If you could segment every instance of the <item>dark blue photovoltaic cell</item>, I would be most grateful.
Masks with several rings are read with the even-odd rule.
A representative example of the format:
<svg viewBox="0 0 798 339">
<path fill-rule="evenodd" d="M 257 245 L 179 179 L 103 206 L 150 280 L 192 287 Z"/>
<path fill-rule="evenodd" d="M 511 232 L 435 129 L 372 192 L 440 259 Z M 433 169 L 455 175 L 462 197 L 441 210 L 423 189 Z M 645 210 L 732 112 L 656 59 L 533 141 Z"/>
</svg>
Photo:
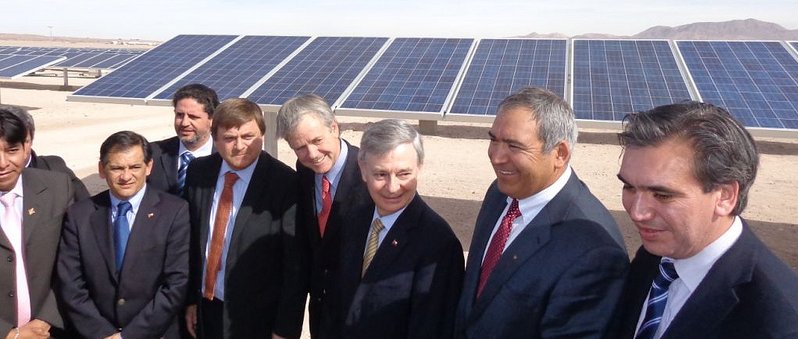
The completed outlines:
<svg viewBox="0 0 798 339">
<path fill-rule="evenodd" d="M 0 46 L 0 54 L 31 55 L 64 56 L 66 60 L 54 64 L 53 67 L 97 68 L 113 69 L 115 65 L 123 63 L 143 53 L 145 50 L 127 49 L 78 48 L 42 47 L 22 47 Z M 115 59 L 115 63 L 106 62 L 103 60 L 112 58 Z M 117 56 L 124 55 L 124 58 Z"/>
<path fill-rule="evenodd" d="M 482 39 L 479 44 L 449 113 L 459 113 L 481 115 L 494 115 L 499 103 L 507 96 L 523 87 L 530 86 L 546 88 L 561 96 L 565 94 L 566 66 L 566 40 L 497 39 Z"/>
<path fill-rule="evenodd" d="M 571 103 L 577 119 L 612 121 L 620 121 L 628 113 L 651 109 L 656 106 L 689 100 L 691 96 L 668 42 L 647 40 L 573 40 L 573 98 Z"/>
<path fill-rule="evenodd" d="M 780 42 L 730 41 L 678 41 L 677 44 L 693 80 L 703 101 L 724 107 L 739 120 L 749 127 L 783 128 L 798 129 L 798 62 Z"/>
<path fill-rule="evenodd" d="M 141 54 L 118 54 L 110 58 L 92 65 L 92 68 L 110 69 L 114 69 L 120 67 L 126 63 L 139 56 Z"/>
<path fill-rule="evenodd" d="M 309 39 L 309 37 L 269 36 L 247 36 L 238 41 L 227 49 L 156 96 L 159 99 L 169 99 L 182 86 L 193 83 L 201 83 L 214 89 L 221 100 L 240 96 L 305 42 Z"/>
<path fill-rule="evenodd" d="M 180 35 L 166 42 L 122 67 L 75 92 L 74 96 L 89 96 L 135 98 L 145 98 L 173 79 L 233 40 L 237 36 L 227 35 Z"/>
<path fill-rule="evenodd" d="M 385 43 L 388 38 L 358 37 L 319 37 L 313 41 L 284 66 L 251 94 L 248 98 L 260 104 L 267 104 L 280 105 L 287 100 L 297 95 L 307 93 L 315 93 L 326 99 L 331 105 L 335 102 Z"/>
<path fill-rule="evenodd" d="M 0 78 L 12 78 L 26 74 L 43 68 L 63 58 L 59 56 L 50 56 L 28 55 L 23 56 L 13 55 L 0 55 Z"/>
<path fill-rule="evenodd" d="M 442 112 L 444 104 L 456 80 L 461 67 L 474 39 L 408 38 L 396 38 L 343 104 L 342 108 L 428 112 Z"/>
</svg>

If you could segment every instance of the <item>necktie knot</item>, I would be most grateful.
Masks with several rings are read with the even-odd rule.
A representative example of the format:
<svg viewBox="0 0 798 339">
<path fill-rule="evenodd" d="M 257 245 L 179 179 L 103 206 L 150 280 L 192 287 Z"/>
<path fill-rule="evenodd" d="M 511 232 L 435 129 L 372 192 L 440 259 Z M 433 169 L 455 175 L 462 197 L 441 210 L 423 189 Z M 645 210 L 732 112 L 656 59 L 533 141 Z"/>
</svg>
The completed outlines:
<svg viewBox="0 0 798 339">
<path fill-rule="evenodd" d="M 12 207 L 14 206 L 14 202 L 17 195 L 13 192 L 8 192 L 0 196 L 0 203 L 1 203 L 7 208 Z"/>
<path fill-rule="evenodd" d="M 180 159 L 181 157 L 181 167 L 183 166 L 187 166 L 189 165 L 191 161 L 195 159 L 194 155 L 189 151 L 185 151 L 181 154 Z"/>
<path fill-rule="evenodd" d="M 667 290 L 672 282 L 679 278 L 678 274 L 675 269 L 673 261 L 671 259 L 663 258 L 661 261 L 659 268 L 659 275 L 655 278 L 653 287 L 662 290 Z"/>
<path fill-rule="evenodd" d="M 373 222 L 373 226 L 372 224 L 373 230 L 371 231 L 377 234 L 378 234 L 384 229 L 384 225 L 379 218 L 376 218 Z"/>
<path fill-rule="evenodd" d="M 130 202 L 126 201 L 121 201 L 117 206 L 117 218 L 121 217 L 125 217 L 127 213 L 131 210 L 132 210 L 132 206 Z"/>
<path fill-rule="evenodd" d="M 323 194 L 327 194 L 330 192 L 330 188 L 331 184 L 329 180 L 325 174 L 322 178 L 322 192 Z"/>
<path fill-rule="evenodd" d="M 234 172 L 226 172 L 224 176 L 224 187 L 232 187 L 239 178 L 239 176 Z"/>
</svg>

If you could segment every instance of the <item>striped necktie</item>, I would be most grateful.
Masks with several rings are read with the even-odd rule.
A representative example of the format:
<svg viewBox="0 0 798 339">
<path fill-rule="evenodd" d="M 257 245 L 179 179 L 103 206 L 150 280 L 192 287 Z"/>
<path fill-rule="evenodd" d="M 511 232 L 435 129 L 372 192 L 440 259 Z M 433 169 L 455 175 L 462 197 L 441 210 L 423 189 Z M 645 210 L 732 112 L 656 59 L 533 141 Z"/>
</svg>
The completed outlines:
<svg viewBox="0 0 798 339">
<path fill-rule="evenodd" d="M 650 290 L 644 319 L 634 339 L 650 339 L 654 338 L 662 319 L 663 314 L 667 303 L 668 291 L 669 287 L 673 281 L 679 278 L 672 260 L 667 258 L 662 258 L 659 268 L 659 275 L 654 279 Z"/>
<path fill-rule="evenodd" d="M 180 156 L 180 164 L 178 170 L 178 192 L 181 196 L 185 183 L 186 175 L 188 166 L 191 161 L 195 159 L 192 153 L 188 151 L 184 151 Z"/>
<path fill-rule="evenodd" d="M 362 268 L 362 272 L 361 276 L 364 276 L 376 253 L 379 243 L 379 234 L 384 228 L 383 224 L 379 218 L 376 218 L 372 224 L 370 235 L 368 239 L 366 250 L 364 255 Z"/>
</svg>

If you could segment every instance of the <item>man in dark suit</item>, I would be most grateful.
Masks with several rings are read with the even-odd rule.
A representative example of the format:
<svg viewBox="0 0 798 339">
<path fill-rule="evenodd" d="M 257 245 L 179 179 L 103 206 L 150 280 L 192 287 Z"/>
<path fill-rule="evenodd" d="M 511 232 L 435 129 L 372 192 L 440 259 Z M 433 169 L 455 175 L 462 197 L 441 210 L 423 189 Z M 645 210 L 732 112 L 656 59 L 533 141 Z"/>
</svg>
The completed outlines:
<svg viewBox="0 0 798 339">
<path fill-rule="evenodd" d="M 330 287 L 330 281 L 337 271 L 341 239 L 341 228 L 349 222 L 348 216 L 351 211 L 371 202 L 357 163 L 359 149 L 341 138 L 339 126 L 330 107 L 324 99 L 314 94 L 306 94 L 287 100 L 280 109 L 277 118 L 277 134 L 286 140 L 297 156 L 296 167 L 299 179 L 297 226 L 303 228 L 303 234 L 307 236 L 311 262 L 309 317 L 311 337 L 322 338 L 330 334 L 337 309 L 330 308 L 325 299 Z"/>
<path fill-rule="evenodd" d="M 174 128 L 177 136 L 154 142 L 151 144 L 153 151 L 153 167 L 152 172 L 146 180 L 151 187 L 177 195 L 181 195 L 185 180 L 185 174 L 189 163 L 195 158 L 209 155 L 214 152 L 210 131 L 213 118 L 213 113 L 219 102 L 218 96 L 214 90 L 201 84 L 189 84 L 177 90 L 173 97 L 172 102 L 174 109 Z"/>
<path fill-rule="evenodd" d="M 610 338 L 798 338 L 798 277 L 759 240 L 740 216 L 747 203 L 747 195 L 757 173 L 758 155 L 753 139 L 743 126 L 724 110 L 710 104 L 687 102 L 657 107 L 649 111 L 630 114 L 625 119 L 624 130 L 619 135 L 624 151 L 619 177 L 623 184 L 622 203 L 639 232 L 643 244 L 634 258 L 619 310 L 619 329 Z"/>
<path fill-rule="evenodd" d="M 464 270 L 462 247 L 448 224 L 420 198 L 417 192 L 417 179 L 424 160 L 424 153 L 421 138 L 417 131 L 405 121 L 391 119 L 374 123 L 365 131 L 361 141 L 359 164 L 363 179 L 374 202 L 354 211 L 351 218 L 343 229 L 341 267 L 335 285 L 333 301 L 342 311 L 335 322 L 340 329 L 334 329 L 329 337 L 352 338 L 452 338 L 454 313 L 459 296 Z"/>
<path fill-rule="evenodd" d="M 189 330 L 199 338 L 261 338 L 300 337 L 306 296 L 308 272 L 302 246 L 295 227 L 297 178 L 294 171 L 262 150 L 265 127 L 263 116 L 258 105 L 247 99 L 227 99 L 216 108 L 212 133 L 218 153 L 198 159 L 190 166 L 187 178 L 185 195 L 188 200 L 192 227 L 190 257 L 191 266 L 189 304 L 186 315 Z"/>
<path fill-rule="evenodd" d="M 22 120 L 8 110 L 0 109 L 0 203 L 0 257 L 4 258 L 0 263 L 0 289 L 4 296 L 0 302 L 0 335 L 6 338 L 46 338 L 55 333 L 51 328 L 62 327 L 63 322 L 58 310 L 52 286 L 53 268 L 55 261 L 63 216 L 74 195 L 68 177 L 62 173 L 45 171 L 33 168 L 25 168 L 27 130 Z"/>
<path fill-rule="evenodd" d="M 61 157 L 54 155 L 38 155 L 32 149 L 32 145 L 35 133 L 35 124 L 32 116 L 26 110 L 16 106 L 8 105 L 0 105 L 0 108 L 5 109 L 18 116 L 24 123 L 28 132 L 28 136 L 25 141 L 27 154 L 26 155 L 25 167 L 28 167 L 60 172 L 68 175 L 71 181 L 74 201 L 78 201 L 91 197 L 88 191 L 83 183 L 67 165 Z"/>
<path fill-rule="evenodd" d="M 488 154 L 497 178 L 488 190 L 477 218 L 467 262 L 467 268 L 462 295 L 458 306 L 456 336 L 462 338 L 514 338 L 599 337 L 606 331 L 617 302 L 628 266 L 628 259 L 619 229 L 607 210 L 580 180 L 568 164 L 577 138 L 574 115 L 568 104 L 555 94 L 540 88 L 525 88 L 503 99 L 489 133 L 490 139 Z"/>
<path fill-rule="evenodd" d="M 64 305 L 64 315 L 82 338 L 178 338 L 177 320 L 182 318 L 182 309 L 188 282 L 188 256 L 189 220 L 187 203 L 182 199 L 146 186 L 146 176 L 151 172 L 152 162 L 149 144 L 145 138 L 133 132 L 124 131 L 111 134 L 100 147 L 99 176 L 107 181 L 109 189 L 86 200 L 75 203 L 68 209 L 59 251 L 57 270 L 59 281 L 58 294 Z"/>
</svg>

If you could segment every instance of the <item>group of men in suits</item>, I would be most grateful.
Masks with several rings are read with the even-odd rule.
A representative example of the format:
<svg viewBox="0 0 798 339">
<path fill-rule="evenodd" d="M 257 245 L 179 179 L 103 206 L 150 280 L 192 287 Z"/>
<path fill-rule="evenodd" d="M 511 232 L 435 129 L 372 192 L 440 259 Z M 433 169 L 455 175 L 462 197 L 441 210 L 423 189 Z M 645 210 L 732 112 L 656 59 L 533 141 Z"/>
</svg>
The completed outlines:
<svg viewBox="0 0 798 339">
<path fill-rule="evenodd" d="M 176 137 L 152 143 L 129 130 L 112 134 L 101 146 L 98 170 L 110 189 L 73 204 L 75 187 L 68 174 L 29 169 L 33 131 L 21 114 L 0 107 L 0 254 L 8 259 L 0 267 L 0 291 L 10 291 L 0 306 L 0 334 L 12 339 L 58 337 L 62 328 L 84 338 L 296 338 L 300 335 L 306 296 L 310 293 L 309 316 L 312 338 L 526 338 L 563 337 L 606 338 L 711 338 L 792 337 L 798 334 L 798 277 L 760 242 L 740 216 L 758 167 L 758 154 L 750 134 L 722 108 L 694 102 L 663 106 L 627 116 L 620 135 L 624 155 L 618 177 L 623 183 L 623 204 L 644 242 L 630 266 L 622 236 L 610 214 L 569 166 L 578 136 L 573 111 L 560 97 L 544 89 L 524 88 L 502 100 L 489 133 L 488 156 L 496 176 L 482 201 L 465 267 L 462 247 L 449 226 L 416 191 L 425 156 L 420 134 L 404 120 L 387 119 L 369 125 L 358 148 L 345 141 L 328 102 L 314 94 L 289 99 L 278 111 L 276 130 L 297 155 L 296 172 L 262 150 L 266 125 L 259 105 L 245 99 L 219 100 L 212 89 L 194 83 L 178 90 L 173 99 Z"/>
</svg>

